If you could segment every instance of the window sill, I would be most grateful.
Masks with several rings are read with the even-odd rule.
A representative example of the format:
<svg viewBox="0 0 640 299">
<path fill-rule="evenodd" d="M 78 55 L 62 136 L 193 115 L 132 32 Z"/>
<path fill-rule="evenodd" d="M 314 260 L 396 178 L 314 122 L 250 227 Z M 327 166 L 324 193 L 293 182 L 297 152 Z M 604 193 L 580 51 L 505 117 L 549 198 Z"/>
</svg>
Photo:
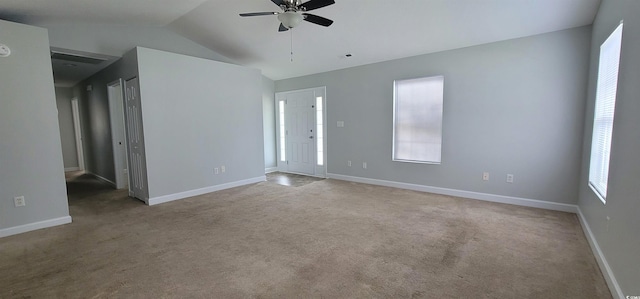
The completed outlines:
<svg viewBox="0 0 640 299">
<path fill-rule="evenodd" d="M 600 200 L 605 206 L 606 204 L 606 198 L 601 195 L 591 183 L 588 184 L 590 188 L 594 193 Z"/>
</svg>

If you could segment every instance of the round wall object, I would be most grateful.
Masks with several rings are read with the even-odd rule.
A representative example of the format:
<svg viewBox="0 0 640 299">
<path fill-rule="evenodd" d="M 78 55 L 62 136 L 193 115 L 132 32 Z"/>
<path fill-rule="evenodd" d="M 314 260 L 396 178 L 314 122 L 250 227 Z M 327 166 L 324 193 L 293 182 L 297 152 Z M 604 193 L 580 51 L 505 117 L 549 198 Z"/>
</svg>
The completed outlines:
<svg viewBox="0 0 640 299">
<path fill-rule="evenodd" d="M 0 57 L 8 57 L 11 53 L 11 51 L 9 47 L 3 44 L 0 44 Z"/>
</svg>

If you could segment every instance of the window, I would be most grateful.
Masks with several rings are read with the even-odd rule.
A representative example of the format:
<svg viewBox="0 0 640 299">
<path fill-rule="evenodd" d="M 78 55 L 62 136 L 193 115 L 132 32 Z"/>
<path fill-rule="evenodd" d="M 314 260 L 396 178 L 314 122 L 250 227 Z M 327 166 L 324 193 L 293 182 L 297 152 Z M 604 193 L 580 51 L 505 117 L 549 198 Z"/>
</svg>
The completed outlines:
<svg viewBox="0 0 640 299">
<path fill-rule="evenodd" d="M 593 132 L 592 139 L 590 163 L 589 176 L 589 185 L 603 202 L 606 202 L 608 179 L 610 155 L 611 144 L 617 88 L 619 64 L 621 48 L 623 23 L 621 23 L 600 47 L 600 53 L 596 95 Z"/>
<path fill-rule="evenodd" d="M 324 163 L 324 158 L 323 151 L 324 153 L 323 142 L 323 97 L 316 97 L 316 137 L 317 145 L 316 143 L 317 153 L 317 165 L 322 166 Z"/>
<path fill-rule="evenodd" d="M 285 102 L 286 101 L 283 100 L 279 101 L 279 116 L 280 138 L 280 161 L 286 161 L 286 139 L 285 118 L 285 112 L 284 110 Z"/>
<path fill-rule="evenodd" d="M 394 85 L 394 117 L 393 140 L 393 161 L 440 164 L 441 160 L 442 128 L 443 108 L 444 76 L 435 76 L 405 80 L 395 80 Z"/>
</svg>

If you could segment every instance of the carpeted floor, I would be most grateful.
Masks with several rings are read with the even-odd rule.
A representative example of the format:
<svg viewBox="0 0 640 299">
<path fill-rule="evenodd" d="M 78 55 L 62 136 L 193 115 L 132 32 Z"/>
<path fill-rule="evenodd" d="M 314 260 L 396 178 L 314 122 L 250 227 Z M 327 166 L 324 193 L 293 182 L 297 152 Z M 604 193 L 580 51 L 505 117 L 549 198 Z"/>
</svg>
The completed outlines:
<svg viewBox="0 0 640 299">
<path fill-rule="evenodd" d="M 269 181 L 150 207 L 127 197 L 126 191 L 112 191 L 88 175 L 72 177 L 69 186 L 72 224 L 32 232 L 0 239 L 0 298 L 375 298 L 612 298 L 575 215 L 571 214 L 332 180 L 320 180 L 297 187 L 283 186 Z"/>
</svg>

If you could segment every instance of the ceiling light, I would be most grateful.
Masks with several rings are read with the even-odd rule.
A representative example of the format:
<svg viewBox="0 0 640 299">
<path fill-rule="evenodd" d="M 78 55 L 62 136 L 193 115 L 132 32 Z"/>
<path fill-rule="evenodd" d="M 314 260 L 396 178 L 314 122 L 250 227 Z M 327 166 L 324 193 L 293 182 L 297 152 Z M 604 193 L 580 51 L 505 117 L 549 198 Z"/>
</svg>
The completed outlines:
<svg viewBox="0 0 640 299">
<path fill-rule="evenodd" d="M 291 11 L 287 11 L 282 13 L 278 14 L 278 20 L 286 27 L 290 29 L 295 27 L 303 20 L 303 16 L 300 14 L 296 12 Z"/>
</svg>

